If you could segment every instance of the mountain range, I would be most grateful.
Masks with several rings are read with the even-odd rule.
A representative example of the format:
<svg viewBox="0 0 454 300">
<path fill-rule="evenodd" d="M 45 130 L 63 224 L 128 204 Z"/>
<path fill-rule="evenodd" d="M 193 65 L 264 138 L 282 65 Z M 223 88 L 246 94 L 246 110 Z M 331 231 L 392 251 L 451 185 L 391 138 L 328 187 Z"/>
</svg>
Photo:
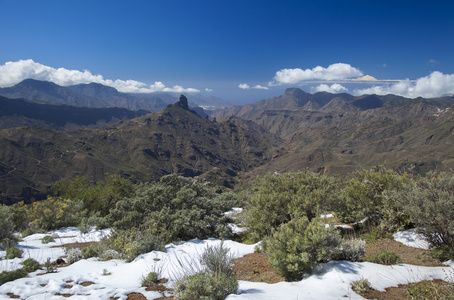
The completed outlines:
<svg viewBox="0 0 454 300">
<path fill-rule="evenodd" d="M 114 89 L 94 84 L 82 85 L 63 88 L 46 82 L 26 81 L 22 91 L 17 87 L 0 90 L 1 95 L 6 89 L 8 97 L 36 98 L 63 101 L 66 105 L 39 104 L 26 100 L 0 98 L 6 102 L 17 101 L 18 111 L 23 107 L 21 118 L 25 118 L 27 105 L 39 105 L 48 116 L 61 114 L 60 119 L 47 127 L 36 121 L 41 112 L 36 108 L 28 109 L 34 127 L 17 127 L 0 130 L 0 203 L 13 203 L 21 200 L 30 201 L 44 198 L 52 184 L 61 179 L 82 175 L 96 181 L 104 179 L 107 173 L 120 175 L 135 181 L 153 181 L 165 174 L 174 173 L 203 180 L 217 186 L 233 188 L 267 172 L 285 172 L 309 168 L 313 171 L 344 176 L 352 171 L 380 165 L 403 172 L 410 170 L 423 174 L 428 171 L 451 171 L 454 166 L 454 97 L 431 99 L 410 99 L 393 95 L 365 95 L 357 97 L 347 94 L 307 93 L 297 88 L 287 89 L 283 95 L 251 104 L 220 109 L 211 112 L 210 118 L 200 116 L 189 106 L 183 95 L 176 104 L 168 104 L 160 111 L 137 115 L 117 116 L 110 120 L 123 120 L 95 129 L 81 123 L 78 130 L 56 130 L 71 127 L 64 120 L 78 120 L 77 109 L 88 109 L 79 107 L 66 108 L 69 103 L 81 105 L 87 101 L 100 107 L 122 102 L 130 104 L 129 96 L 137 100 L 138 96 L 132 95 L 125 97 Z M 61 106 L 69 112 L 65 115 L 53 106 Z M 86 119 L 90 114 L 85 110 L 82 114 Z M 142 97 L 162 97 L 146 95 Z"/>
</svg>

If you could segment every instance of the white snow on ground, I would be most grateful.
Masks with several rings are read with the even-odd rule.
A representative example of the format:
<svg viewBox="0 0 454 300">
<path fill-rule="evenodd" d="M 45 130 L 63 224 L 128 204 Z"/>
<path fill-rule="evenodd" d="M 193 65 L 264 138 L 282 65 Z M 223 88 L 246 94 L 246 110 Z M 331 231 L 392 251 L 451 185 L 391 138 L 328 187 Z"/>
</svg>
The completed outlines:
<svg viewBox="0 0 454 300">
<path fill-rule="evenodd" d="M 141 255 L 129 264 L 121 260 L 99 261 L 95 259 L 82 260 L 64 268 L 59 268 L 57 273 L 38 275 L 42 270 L 29 274 L 28 278 L 19 279 L 0 286 L 0 299 L 10 299 L 5 293 L 12 292 L 24 299 L 64 299 L 54 294 L 59 293 L 73 294 L 72 299 L 107 299 L 112 296 L 125 300 L 130 292 L 139 292 L 149 299 L 154 299 L 163 296 L 157 292 L 147 292 L 141 285 L 142 278 L 152 271 L 159 271 L 162 277 L 170 279 L 168 286 L 172 286 L 175 279 L 183 274 L 202 269 L 198 258 L 208 245 L 217 245 L 222 241 L 215 239 L 194 240 L 166 246 L 166 252 L 155 251 Z M 239 281 L 239 295 L 231 295 L 226 299 L 343 299 L 364 299 L 351 290 L 351 282 L 365 278 L 369 280 L 374 288 L 383 290 L 387 287 L 429 279 L 453 280 L 454 264 L 444 267 L 426 267 L 403 264 L 392 266 L 387 266 L 365 262 L 357 263 L 342 261 L 333 261 L 319 266 L 311 275 L 298 282 L 284 282 L 273 284 Z M 31 257 L 46 261 L 48 254 L 53 261 L 63 253 L 53 249 L 49 250 L 49 245 L 40 244 L 39 238 L 44 235 L 32 235 L 21 242 L 20 247 L 28 246 L 28 255 L 23 259 Z M 53 233 L 59 236 L 75 236 L 71 238 L 63 238 L 55 242 L 60 244 L 68 242 L 98 240 L 109 231 L 94 231 L 89 235 L 83 235 L 74 228 L 66 228 Z M 247 245 L 227 240 L 224 245 L 229 248 L 234 257 L 240 257 L 253 252 L 255 245 Z M 418 237 L 410 233 L 400 234 L 402 241 L 406 236 L 417 241 Z M 91 281 L 96 284 L 84 287 L 78 284 L 85 281 Z M 0 261 L 2 270 L 10 266 L 4 261 Z M 103 275 L 104 268 L 111 275 Z M 65 288 L 70 283 L 72 288 Z"/>
<path fill-rule="evenodd" d="M 411 230 L 402 231 L 396 232 L 398 233 L 393 234 L 394 239 L 399 242 L 407 246 L 417 248 L 429 250 L 429 244 L 428 242 L 424 240 L 423 236 L 417 233 L 415 229 L 409 229 Z"/>
<path fill-rule="evenodd" d="M 334 215 L 330 213 L 331 214 L 324 214 L 320 215 L 321 220 L 322 219 L 333 218 L 334 216 Z"/>
</svg>

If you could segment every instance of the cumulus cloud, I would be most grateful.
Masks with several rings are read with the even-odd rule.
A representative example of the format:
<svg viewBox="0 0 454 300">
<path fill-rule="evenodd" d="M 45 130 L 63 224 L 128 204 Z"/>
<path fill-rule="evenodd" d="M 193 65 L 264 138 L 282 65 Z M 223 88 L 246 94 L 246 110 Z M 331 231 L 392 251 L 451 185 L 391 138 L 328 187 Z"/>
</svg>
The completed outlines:
<svg viewBox="0 0 454 300">
<path fill-rule="evenodd" d="M 335 83 L 330 86 L 326 84 L 320 84 L 319 86 L 311 88 L 312 93 L 320 92 L 325 91 L 323 92 L 335 93 L 339 93 L 348 92 L 348 89 L 341 85 L 342 84 Z"/>
<path fill-rule="evenodd" d="M 244 83 L 240 84 L 237 86 L 241 89 L 249 89 L 250 87 L 248 84 Z"/>
<path fill-rule="evenodd" d="M 212 92 L 213 90 L 214 89 L 206 88 L 205 87 L 205 91 L 208 92 Z"/>
<path fill-rule="evenodd" d="M 326 68 L 319 66 L 312 69 L 307 69 L 303 70 L 299 68 L 291 69 L 283 69 L 276 72 L 274 79 L 275 84 L 295 84 L 303 81 L 312 80 L 340 80 L 349 78 L 354 77 L 362 76 L 364 74 L 358 69 L 353 67 L 349 64 L 341 63 L 337 63 L 331 65 Z"/>
<path fill-rule="evenodd" d="M 393 94 L 411 98 L 421 97 L 426 98 L 433 98 L 445 95 L 454 95 L 454 74 L 446 74 L 436 71 L 427 76 L 420 78 L 414 81 L 404 80 L 391 85 L 377 86 L 364 89 L 356 89 L 354 92 L 355 95 L 370 94 L 376 94 L 380 95 Z"/>
<path fill-rule="evenodd" d="M 176 85 L 172 87 L 168 87 L 160 81 L 150 85 L 134 80 L 118 80 L 104 79 L 102 75 L 95 75 L 87 70 L 82 71 L 76 70 L 70 70 L 63 68 L 56 69 L 33 61 L 31 58 L 27 60 L 21 60 L 14 62 L 7 62 L 3 65 L 0 65 L 0 87 L 7 87 L 12 86 L 26 79 L 31 79 L 49 81 L 62 86 L 91 83 L 93 82 L 116 88 L 119 92 L 140 93 L 167 92 L 188 93 L 200 91 L 193 88 L 184 88 L 180 85 Z"/>
</svg>

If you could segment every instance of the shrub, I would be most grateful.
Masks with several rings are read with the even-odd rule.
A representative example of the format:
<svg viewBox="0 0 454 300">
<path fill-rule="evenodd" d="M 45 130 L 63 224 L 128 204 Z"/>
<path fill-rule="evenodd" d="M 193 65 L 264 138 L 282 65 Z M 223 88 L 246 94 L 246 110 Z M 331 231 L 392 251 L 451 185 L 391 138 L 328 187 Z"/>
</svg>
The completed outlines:
<svg viewBox="0 0 454 300">
<path fill-rule="evenodd" d="M 373 289 L 371 286 L 370 282 L 366 279 L 362 279 L 352 282 L 352 289 L 357 293 L 361 295 L 366 294 L 372 291 Z"/>
<path fill-rule="evenodd" d="M 333 178 L 307 171 L 302 172 L 281 174 L 276 176 L 270 174 L 264 177 L 258 182 L 254 188 L 255 192 L 250 197 L 249 202 L 245 210 L 246 220 L 247 226 L 251 229 L 254 240 L 259 240 L 271 234 L 272 228 L 276 229 L 280 225 L 288 222 L 294 218 L 306 217 L 310 220 L 316 216 L 318 216 L 321 209 L 326 210 L 330 208 L 334 203 L 338 202 L 338 183 Z"/>
<path fill-rule="evenodd" d="M 269 258 L 270 265 L 282 275 L 289 279 L 301 279 L 304 273 L 310 273 L 317 263 L 329 260 L 340 244 L 342 240 L 339 234 L 334 228 L 330 227 L 326 228 L 319 218 L 314 218 L 310 223 L 306 216 L 301 218 L 292 220 L 288 223 L 284 224 L 277 230 L 273 230 L 272 237 L 264 241 L 264 246 Z"/>
<path fill-rule="evenodd" d="M 454 176 L 444 173 L 442 173 L 437 176 L 430 174 L 426 177 L 406 184 L 402 190 L 394 192 L 394 197 L 397 198 L 403 211 L 411 217 L 411 221 L 417 225 L 420 232 L 431 245 L 445 253 L 445 258 L 454 258 Z M 413 205 L 406 205 L 409 203 Z"/>
<path fill-rule="evenodd" d="M 35 202 L 28 207 L 29 213 L 29 217 L 34 227 L 39 229 L 50 230 L 58 229 L 62 227 L 72 226 L 76 226 L 78 222 L 80 207 L 77 203 L 68 199 L 56 198 L 49 197 L 45 200 Z"/>
<path fill-rule="evenodd" d="M 150 272 L 142 281 L 142 286 L 146 287 L 151 286 L 157 283 L 158 283 L 158 274 L 155 272 Z"/>
<path fill-rule="evenodd" d="M 40 269 L 40 264 L 35 260 L 31 258 L 29 258 L 22 262 L 23 268 L 27 273 L 33 272 L 39 269 Z"/>
<path fill-rule="evenodd" d="M 165 251 L 164 245 L 158 237 L 154 236 L 148 232 L 143 231 L 129 230 L 115 230 L 109 237 L 102 240 L 103 247 L 114 250 L 121 254 L 121 257 L 129 261 L 131 261 L 136 257 L 141 254 L 150 252 L 154 250 L 161 251 Z"/>
<path fill-rule="evenodd" d="M 80 176 L 70 179 L 63 179 L 52 187 L 54 195 L 67 199 L 71 199 L 82 204 L 81 210 L 85 210 L 90 214 L 97 213 L 102 217 L 107 215 L 110 209 L 114 208 L 116 203 L 122 198 L 132 196 L 137 186 L 127 179 L 122 178 L 118 175 L 108 175 L 105 180 L 97 183 L 92 182 L 87 177 Z"/>
<path fill-rule="evenodd" d="M 423 281 L 413 284 L 407 289 L 408 299 L 413 300 L 425 300 L 430 299 L 445 300 L 452 299 L 454 294 L 454 283 L 449 283 L 442 281 Z"/>
<path fill-rule="evenodd" d="M 82 251 L 78 248 L 66 248 L 65 250 L 67 258 L 66 256 L 66 259 L 68 264 L 72 264 L 82 259 L 83 257 Z"/>
<path fill-rule="evenodd" d="M 199 300 L 197 299 L 206 300 L 210 299 L 217 300 L 221 300 L 226 298 L 230 294 L 236 293 L 238 289 L 238 283 L 235 277 L 222 273 L 199 272 L 191 276 L 186 276 L 177 281 L 174 292 L 174 299 L 178 300 L 182 299 L 189 300 Z"/>
<path fill-rule="evenodd" d="M 22 250 L 15 247 L 11 248 L 7 248 L 6 251 L 6 259 L 22 258 L 23 251 Z"/>
<path fill-rule="evenodd" d="M 233 260 L 233 256 L 229 254 L 230 249 L 225 247 L 224 246 L 222 241 L 218 246 L 207 246 L 201 257 L 201 263 L 206 266 L 207 270 L 213 273 L 219 273 L 219 272 L 227 274 L 232 274 L 231 267 Z"/>
<path fill-rule="evenodd" d="M 4 271 L 0 273 L 0 285 L 1 285 L 7 282 L 16 280 L 17 279 L 27 276 L 27 270 L 26 272 L 23 268 L 12 271 Z"/>
<path fill-rule="evenodd" d="M 397 264 L 401 262 L 401 258 L 395 253 L 391 251 L 387 250 L 384 250 L 377 253 L 374 253 L 366 257 L 366 260 L 375 263 L 379 264 L 390 265 Z"/>
<path fill-rule="evenodd" d="M 55 242 L 54 238 L 51 236 L 45 236 L 41 239 L 41 243 L 43 244 L 47 244 L 51 242 Z"/>
<path fill-rule="evenodd" d="M 11 211 L 10 207 L 4 205 L 0 205 L 0 229 L 1 227 L 0 234 L 0 246 L 4 248 L 8 248 L 8 246 L 11 246 L 11 240 L 15 240 L 14 233 L 15 228 L 13 220 L 11 215 L 12 211 Z M 7 245 L 5 245 L 5 241 Z"/>
<path fill-rule="evenodd" d="M 28 228 L 24 230 L 21 235 L 22 237 L 23 238 L 24 238 L 31 235 L 38 233 L 46 233 L 46 231 L 41 229 L 32 228 Z"/>
<path fill-rule="evenodd" d="M 107 217 L 108 222 L 117 230 L 127 230 L 134 228 L 142 231 L 147 230 L 152 234 L 158 236 L 165 242 L 170 242 L 176 240 L 186 240 L 194 238 L 221 237 L 230 235 L 232 231 L 225 226 L 231 219 L 222 214 L 231 208 L 232 200 L 228 197 L 222 197 L 209 188 L 199 183 L 194 183 L 192 179 L 174 175 L 168 175 L 161 178 L 160 182 L 145 185 L 138 189 L 132 197 L 125 198 L 119 201 Z"/>
<path fill-rule="evenodd" d="M 365 253 L 366 241 L 365 241 L 361 239 L 344 239 L 342 242 L 340 252 L 336 258 L 340 260 L 346 260 L 354 262 L 356 262 L 360 261 L 362 256 L 364 256 Z"/>
<path fill-rule="evenodd" d="M 45 265 L 43 265 L 46 272 L 47 273 L 53 273 L 57 272 L 57 268 L 51 263 L 50 258 L 47 258 L 47 261 L 43 264 Z"/>
<path fill-rule="evenodd" d="M 87 247 L 81 249 L 81 253 L 83 258 L 86 259 L 93 257 L 100 257 L 103 251 L 102 247 L 99 245 L 91 245 Z"/>
<path fill-rule="evenodd" d="M 401 189 L 405 182 L 411 181 L 407 175 L 400 176 L 392 170 L 388 170 L 382 166 L 378 166 L 370 169 L 353 173 L 353 178 L 346 184 L 343 195 L 344 200 L 339 202 L 336 211 L 337 215 L 345 222 L 350 223 L 357 222 L 365 218 L 377 215 L 383 217 L 384 213 L 384 193 L 397 189 Z M 385 208 L 390 212 L 399 210 L 393 204 L 395 199 L 388 199 L 388 206 Z"/>
<path fill-rule="evenodd" d="M 119 259 L 121 258 L 121 254 L 117 251 L 110 249 L 107 250 L 102 252 L 100 257 L 101 259 L 107 261 L 105 260 Z"/>
</svg>

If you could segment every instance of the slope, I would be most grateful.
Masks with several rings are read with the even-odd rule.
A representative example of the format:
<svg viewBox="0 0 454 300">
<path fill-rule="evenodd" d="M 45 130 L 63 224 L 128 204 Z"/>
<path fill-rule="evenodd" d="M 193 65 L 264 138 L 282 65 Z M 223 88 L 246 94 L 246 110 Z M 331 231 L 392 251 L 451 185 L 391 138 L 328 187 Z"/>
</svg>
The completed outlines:
<svg viewBox="0 0 454 300">
<path fill-rule="evenodd" d="M 235 118 L 231 118 L 223 122 L 215 122 L 199 116 L 184 106 L 175 104 L 158 113 L 153 113 L 107 127 L 91 130 L 87 129 L 63 132 L 36 128 L 19 128 L 0 130 L 0 198 L 2 203 L 11 203 L 20 200 L 42 199 L 48 191 L 49 186 L 62 178 L 69 178 L 79 175 L 85 175 L 96 181 L 103 179 L 106 173 L 117 174 L 137 180 L 147 181 L 157 179 L 165 174 L 175 173 L 187 176 L 198 176 L 231 188 L 238 175 L 270 160 L 269 145 L 276 145 L 277 139 L 270 137 L 255 124 Z"/>
</svg>

